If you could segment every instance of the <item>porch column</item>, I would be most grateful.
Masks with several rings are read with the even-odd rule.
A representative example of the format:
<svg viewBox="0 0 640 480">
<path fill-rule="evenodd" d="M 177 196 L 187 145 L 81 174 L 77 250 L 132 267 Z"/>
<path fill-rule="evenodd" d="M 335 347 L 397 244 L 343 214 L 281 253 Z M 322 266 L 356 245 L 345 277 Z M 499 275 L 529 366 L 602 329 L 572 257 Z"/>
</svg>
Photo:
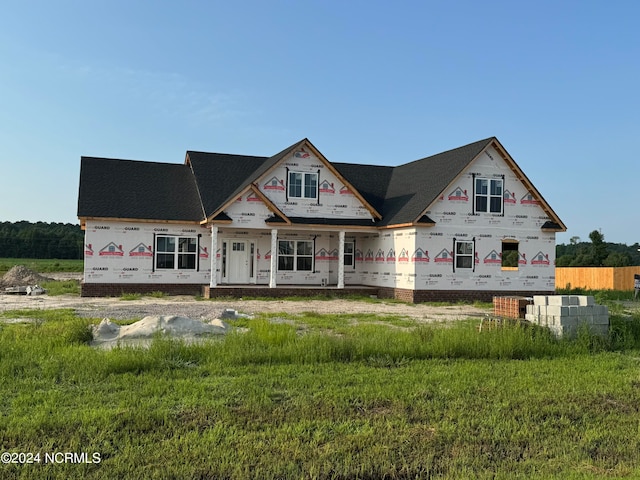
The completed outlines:
<svg viewBox="0 0 640 480">
<path fill-rule="evenodd" d="M 216 287 L 217 283 L 217 260 L 218 228 L 217 224 L 211 227 L 211 237 L 210 260 L 211 269 L 210 284 L 210 288 Z"/>
<path fill-rule="evenodd" d="M 342 289 L 344 288 L 344 270 L 345 236 L 345 231 L 339 231 L 339 242 L 338 275 L 338 279 L 337 288 Z"/>
<path fill-rule="evenodd" d="M 271 248 L 270 269 L 269 288 L 275 288 L 276 286 L 277 261 L 278 247 L 277 236 L 278 230 L 273 228 L 271 231 Z"/>
</svg>

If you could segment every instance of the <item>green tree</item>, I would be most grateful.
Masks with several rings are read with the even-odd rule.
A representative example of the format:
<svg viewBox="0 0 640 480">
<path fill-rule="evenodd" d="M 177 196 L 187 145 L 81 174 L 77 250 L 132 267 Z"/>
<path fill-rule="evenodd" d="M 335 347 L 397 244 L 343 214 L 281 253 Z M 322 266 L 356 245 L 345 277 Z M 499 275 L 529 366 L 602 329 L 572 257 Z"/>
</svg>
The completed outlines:
<svg viewBox="0 0 640 480">
<path fill-rule="evenodd" d="M 503 252 L 502 259 L 502 267 L 518 267 L 519 254 L 517 250 L 509 250 Z"/>
<path fill-rule="evenodd" d="M 572 255 L 568 254 L 564 254 L 556 259 L 556 266 L 561 267 L 566 267 L 570 266 L 572 261 L 574 258 Z"/>
<path fill-rule="evenodd" d="M 593 266 L 602 266 L 605 259 L 607 258 L 609 254 L 607 246 L 604 242 L 604 236 L 599 230 L 594 230 L 588 235 L 592 243 L 592 248 Z"/>
<path fill-rule="evenodd" d="M 640 246 L 637 242 L 631 245 L 605 242 L 603 234 L 599 231 L 594 231 L 590 237 L 593 237 L 591 242 L 580 242 L 577 236 L 571 237 L 569 243 L 556 245 L 556 265 L 560 267 L 573 266 L 635 266 L 640 265 Z"/>
<path fill-rule="evenodd" d="M 82 258 L 82 247 L 84 235 L 79 225 L 58 223 L 47 223 L 41 222 L 33 223 L 22 221 L 13 223 L 9 222 L 0 222 L 0 257 L 11 258 L 29 258 L 78 259 Z"/>
<path fill-rule="evenodd" d="M 620 267 L 629 266 L 631 262 L 629 255 L 619 252 L 611 252 L 603 262 L 603 266 L 614 267 Z"/>
</svg>

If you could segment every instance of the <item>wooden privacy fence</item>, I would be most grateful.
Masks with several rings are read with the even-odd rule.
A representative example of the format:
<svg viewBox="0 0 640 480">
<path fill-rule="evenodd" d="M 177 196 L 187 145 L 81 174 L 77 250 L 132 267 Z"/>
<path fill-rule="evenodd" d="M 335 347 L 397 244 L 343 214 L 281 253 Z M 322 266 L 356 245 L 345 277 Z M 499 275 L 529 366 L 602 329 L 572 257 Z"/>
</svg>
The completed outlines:
<svg viewBox="0 0 640 480">
<path fill-rule="evenodd" d="M 632 266 L 630 267 L 555 267 L 555 285 L 556 289 L 574 288 L 580 288 L 592 290 L 634 290 L 634 274 L 640 274 L 640 266 Z"/>
</svg>

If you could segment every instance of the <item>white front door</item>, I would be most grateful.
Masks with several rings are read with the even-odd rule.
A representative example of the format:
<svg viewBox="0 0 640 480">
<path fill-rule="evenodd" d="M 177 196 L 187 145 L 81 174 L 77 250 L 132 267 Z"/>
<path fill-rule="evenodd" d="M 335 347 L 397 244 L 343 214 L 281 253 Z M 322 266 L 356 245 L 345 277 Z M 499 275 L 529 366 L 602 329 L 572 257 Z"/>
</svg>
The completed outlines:
<svg viewBox="0 0 640 480">
<path fill-rule="evenodd" d="M 242 284 L 249 283 L 249 253 L 248 242 L 243 240 L 230 240 L 228 244 L 230 248 L 228 248 L 229 255 L 228 264 L 228 277 L 229 283 Z"/>
</svg>

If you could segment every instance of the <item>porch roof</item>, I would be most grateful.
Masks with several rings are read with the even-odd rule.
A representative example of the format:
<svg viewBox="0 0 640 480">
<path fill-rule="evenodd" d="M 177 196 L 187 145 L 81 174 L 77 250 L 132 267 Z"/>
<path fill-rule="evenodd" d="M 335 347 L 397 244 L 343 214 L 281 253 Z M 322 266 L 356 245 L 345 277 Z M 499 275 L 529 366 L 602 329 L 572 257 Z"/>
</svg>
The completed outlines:
<svg viewBox="0 0 640 480">
<path fill-rule="evenodd" d="M 324 225 L 347 226 L 370 227 L 375 227 L 377 223 L 369 219 L 350 219 L 334 218 L 312 217 L 292 217 L 288 216 L 287 218 L 291 221 L 292 225 Z"/>
</svg>

